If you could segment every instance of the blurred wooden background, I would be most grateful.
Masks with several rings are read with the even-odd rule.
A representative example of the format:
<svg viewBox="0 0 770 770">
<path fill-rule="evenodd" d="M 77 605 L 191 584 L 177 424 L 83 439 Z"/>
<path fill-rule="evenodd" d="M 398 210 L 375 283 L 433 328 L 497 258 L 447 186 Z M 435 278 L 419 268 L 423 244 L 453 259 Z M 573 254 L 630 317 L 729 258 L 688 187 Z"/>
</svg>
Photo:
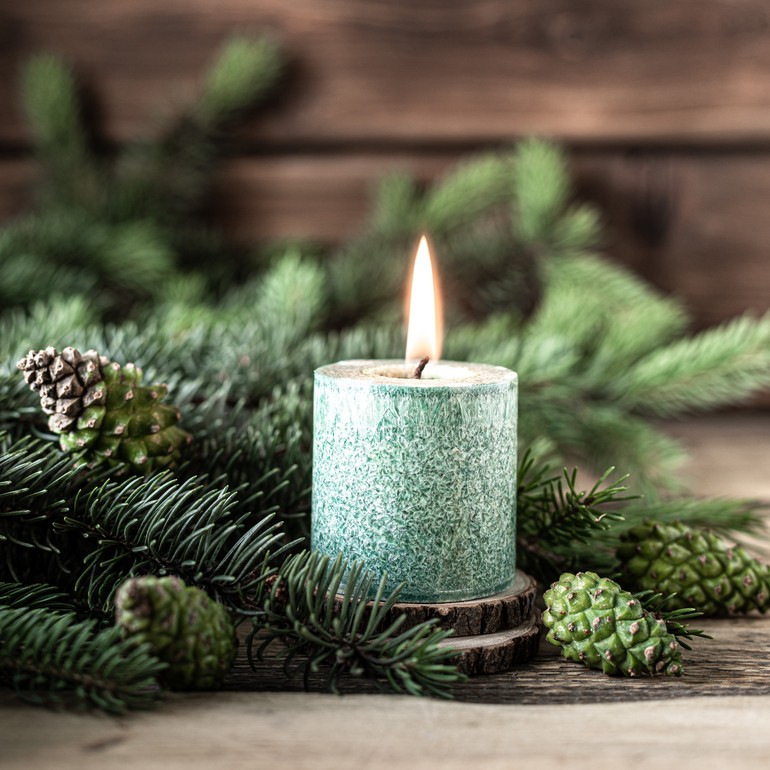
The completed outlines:
<svg viewBox="0 0 770 770">
<path fill-rule="evenodd" d="M 109 146 L 148 132 L 185 101 L 220 42 L 235 32 L 273 32 L 292 56 L 289 78 L 273 104 L 241 133 L 220 174 L 212 204 L 212 216 L 239 238 L 251 239 L 293 235 L 337 242 L 360 228 L 374 182 L 386 171 L 409 168 L 427 180 L 470 151 L 507 144 L 524 135 L 548 135 L 568 143 L 579 177 L 581 195 L 601 203 L 610 226 L 609 251 L 661 287 L 684 296 L 700 325 L 716 322 L 747 309 L 762 313 L 770 307 L 770 4 L 754 0 L 346 0 L 22 0 L 0 8 L 0 221 L 26 209 L 35 172 L 15 90 L 18 62 L 31 51 L 48 50 L 67 56 L 99 96 L 99 136 Z"/>
</svg>

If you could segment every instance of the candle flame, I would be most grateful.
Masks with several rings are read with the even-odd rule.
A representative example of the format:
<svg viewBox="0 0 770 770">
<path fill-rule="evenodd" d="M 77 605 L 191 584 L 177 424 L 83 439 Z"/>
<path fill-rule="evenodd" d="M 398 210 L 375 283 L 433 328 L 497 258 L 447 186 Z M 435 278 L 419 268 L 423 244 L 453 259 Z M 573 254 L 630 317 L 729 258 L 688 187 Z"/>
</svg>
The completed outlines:
<svg viewBox="0 0 770 770">
<path fill-rule="evenodd" d="M 417 360 L 427 356 L 434 362 L 441 357 L 441 325 L 440 298 L 431 260 L 427 239 L 423 236 L 420 241 L 414 263 L 410 295 L 406 349 L 406 360 Z"/>
</svg>

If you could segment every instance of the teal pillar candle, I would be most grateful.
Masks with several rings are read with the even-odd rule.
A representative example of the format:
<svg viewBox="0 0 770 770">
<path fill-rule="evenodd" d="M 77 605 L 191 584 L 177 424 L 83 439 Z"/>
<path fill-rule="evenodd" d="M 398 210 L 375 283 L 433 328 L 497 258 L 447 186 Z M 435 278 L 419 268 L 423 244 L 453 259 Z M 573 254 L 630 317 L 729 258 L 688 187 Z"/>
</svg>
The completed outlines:
<svg viewBox="0 0 770 770">
<path fill-rule="evenodd" d="M 415 368 L 396 361 L 347 361 L 323 367 L 315 371 L 312 524 L 312 547 L 327 555 L 362 561 L 377 576 L 387 573 L 389 590 L 403 583 L 401 601 L 430 602 L 468 600 L 498 593 L 512 583 L 515 568 L 516 451 L 517 445 L 517 374 L 503 367 L 451 362 L 429 363 L 421 380 L 408 377 Z"/>
</svg>

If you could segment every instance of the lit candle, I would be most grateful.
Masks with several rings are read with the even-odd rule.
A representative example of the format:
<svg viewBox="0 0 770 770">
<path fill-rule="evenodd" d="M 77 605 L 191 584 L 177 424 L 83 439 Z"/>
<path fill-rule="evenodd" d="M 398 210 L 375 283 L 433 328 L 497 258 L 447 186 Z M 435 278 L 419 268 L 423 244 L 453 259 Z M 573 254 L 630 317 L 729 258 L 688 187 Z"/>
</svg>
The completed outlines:
<svg viewBox="0 0 770 770">
<path fill-rule="evenodd" d="M 401 601 L 432 602 L 467 600 L 495 594 L 511 585 L 515 570 L 517 374 L 503 367 L 439 360 L 441 313 L 427 242 L 422 238 L 415 262 L 411 291 L 406 361 L 345 361 L 320 368 L 315 372 L 312 531 L 312 547 L 331 556 L 341 553 L 349 560 L 363 560 L 371 572 L 388 575 L 388 588 L 404 583 Z"/>
</svg>

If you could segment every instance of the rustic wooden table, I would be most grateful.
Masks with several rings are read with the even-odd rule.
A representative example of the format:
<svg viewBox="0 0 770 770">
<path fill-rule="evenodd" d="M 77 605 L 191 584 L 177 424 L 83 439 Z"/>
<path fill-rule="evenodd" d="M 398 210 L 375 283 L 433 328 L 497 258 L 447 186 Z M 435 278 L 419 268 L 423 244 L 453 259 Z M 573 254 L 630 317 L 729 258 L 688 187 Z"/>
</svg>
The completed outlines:
<svg viewBox="0 0 770 770">
<path fill-rule="evenodd" d="M 715 639 L 698 644 L 687 657 L 684 679 L 616 680 L 561 660 L 546 644 L 535 662 L 498 675 L 476 678 L 458 690 L 455 703 L 368 693 L 367 685 L 356 685 L 346 697 L 298 692 L 295 684 L 287 686 L 275 665 L 265 665 L 257 677 L 240 664 L 229 681 L 230 692 L 170 695 L 159 711 L 120 718 L 47 712 L 19 704 L 8 692 L 0 692 L 0 765 L 10 769 L 174 768 L 334 768 L 456 768 L 479 767 L 600 768 L 770 768 L 770 617 L 701 622 Z M 698 490 L 709 495 L 749 496 L 770 500 L 770 415 L 716 416 L 670 428 L 690 445 L 694 457 L 685 470 Z"/>
</svg>

